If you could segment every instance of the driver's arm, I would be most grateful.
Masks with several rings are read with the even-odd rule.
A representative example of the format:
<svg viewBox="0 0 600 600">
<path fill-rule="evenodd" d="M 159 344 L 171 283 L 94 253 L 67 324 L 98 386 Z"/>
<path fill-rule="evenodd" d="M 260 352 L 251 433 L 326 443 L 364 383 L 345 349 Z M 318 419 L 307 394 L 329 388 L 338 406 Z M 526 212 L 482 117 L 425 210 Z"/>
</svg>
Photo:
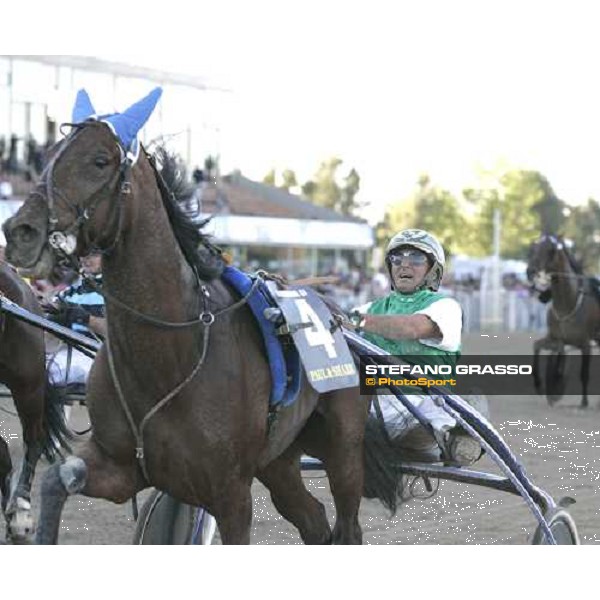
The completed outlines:
<svg viewBox="0 0 600 600">
<path fill-rule="evenodd" d="M 106 318 L 90 315 L 89 320 L 89 328 L 95 333 L 105 338 L 107 334 L 107 327 Z"/>
<path fill-rule="evenodd" d="M 424 314 L 404 315 L 379 315 L 365 314 L 361 323 L 361 329 L 366 332 L 376 334 L 389 339 L 404 339 L 415 340 L 424 339 L 441 340 L 443 336 L 437 324 L 428 316 Z"/>
</svg>

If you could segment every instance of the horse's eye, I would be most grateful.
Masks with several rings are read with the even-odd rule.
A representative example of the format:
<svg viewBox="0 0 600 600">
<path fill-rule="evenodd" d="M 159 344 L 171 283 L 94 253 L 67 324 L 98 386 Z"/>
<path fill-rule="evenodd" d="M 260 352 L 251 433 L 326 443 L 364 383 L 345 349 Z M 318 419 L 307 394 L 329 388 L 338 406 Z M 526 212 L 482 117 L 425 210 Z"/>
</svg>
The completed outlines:
<svg viewBox="0 0 600 600">
<path fill-rule="evenodd" d="M 96 167 L 100 168 L 104 168 L 109 165 L 109 158 L 103 155 L 100 155 L 96 157 L 94 162 Z"/>
</svg>

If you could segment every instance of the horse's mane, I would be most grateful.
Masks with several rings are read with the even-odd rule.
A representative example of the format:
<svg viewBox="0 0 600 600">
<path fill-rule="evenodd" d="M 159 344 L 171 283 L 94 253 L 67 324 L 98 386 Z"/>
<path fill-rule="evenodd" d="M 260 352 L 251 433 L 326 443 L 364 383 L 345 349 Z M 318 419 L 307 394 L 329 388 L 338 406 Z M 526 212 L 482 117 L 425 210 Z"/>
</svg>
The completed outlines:
<svg viewBox="0 0 600 600">
<path fill-rule="evenodd" d="M 225 265 L 221 255 L 220 249 L 211 242 L 211 236 L 202 232 L 202 228 L 208 223 L 209 219 L 196 224 L 184 213 L 182 206 L 190 200 L 194 193 L 194 188 L 187 178 L 187 173 L 182 161 L 176 155 L 169 152 L 163 146 L 157 146 L 153 157 L 148 157 L 154 170 L 165 208 L 173 231 L 186 260 L 197 272 L 201 279 L 210 281 L 220 276 Z M 160 170 L 156 164 L 160 163 Z"/>
</svg>

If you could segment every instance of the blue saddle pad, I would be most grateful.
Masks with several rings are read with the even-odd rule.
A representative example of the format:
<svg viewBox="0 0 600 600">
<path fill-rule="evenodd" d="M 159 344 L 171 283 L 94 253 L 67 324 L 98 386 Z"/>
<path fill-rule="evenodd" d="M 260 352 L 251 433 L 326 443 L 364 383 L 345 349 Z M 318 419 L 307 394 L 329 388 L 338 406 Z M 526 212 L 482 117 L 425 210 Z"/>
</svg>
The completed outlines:
<svg viewBox="0 0 600 600">
<path fill-rule="evenodd" d="M 265 318 L 264 313 L 265 309 L 276 305 L 272 299 L 266 286 L 261 280 L 254 293 L 250 295 L 247 302 L 259 326 L 264 342 L 270 369 L 272 384 L 270 399 L 270 407 L 289 406 L 296 400 L 300 388 L 301 378 L 301 365 L 298 353 L 293 344 L 287 345 L 284 349 L 276 333 L 274 324 Z M 233 267 L 225 267 L 222 276 L 223 281 L 230 285 L 242 296 L 246 296 L 255 281 L 245 273 Z"/>
</svg>

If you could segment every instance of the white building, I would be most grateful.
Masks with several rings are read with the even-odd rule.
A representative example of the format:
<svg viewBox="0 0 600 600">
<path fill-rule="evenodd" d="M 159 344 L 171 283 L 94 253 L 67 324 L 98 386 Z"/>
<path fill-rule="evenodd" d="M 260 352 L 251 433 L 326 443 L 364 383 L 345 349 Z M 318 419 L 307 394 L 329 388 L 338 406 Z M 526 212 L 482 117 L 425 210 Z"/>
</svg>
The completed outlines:
<svg viewBox="0 0 600 600">
<path fill-rule="evenodd" d="M 170 148 L 180 154 L 190 166 L 202 164 L 206 156 L 220 154 L 220 132 L 229 120 L 233 94 L 228 90 L 213 86 L 203 78 L 161 71 L 83 56 L 61 55 L 0 55 L 0 134 L 8 142 L 13 134 L 19 139 L 18 149 L 19 159 L 23 161 L 25 141 L 32 136 L 41 145 L 58 138 L 57 126 L 70 121 L 72 108 L 77 91 L 86 88 L 98 113 L 106 114 L 123 110 L 142 97 L 158 84 L 164 88 L 164 93 L 158 108 L 144 129 L 141 140 L 146 144 L 155 139 L 167 141 Z"/>
<path fill-rule="evenodd" d="M 202 167 L 206 156 L 221 156 L 220 135 L 232 118 L 234 94 L 201 78 L 161 71 L 83 56 L 59 55 L 0 55 L 0 134 L 7 142 L 16 135 L 19 162 L 24 162 L 26 141 L 32 137 L 41 145 L 60 139 L 59 126 L 70 121 L 72 107 L 78 90 L 85 87 L 95 108 L 101 114 L 123 111 L 159 84 L 165 90 L 156 110 L 142 131 L 141 140 L 147 147 L 155 139 L 182 157 L 191 171 L 196 166 Z M 363 220 L 344 216 L 314 205 L 302 198 L 239 176 L 214 178 L 212 190 L 208 185 L 203 203 L 203 211 L 215 216 L 209 227 L 218 243 L 228 246 L 242 265 L 285 270 L 291 274 L 302 272 L 309 274 L 369 267 L 374 238 L 372 228 Z M 16 200 L 0 202 L 0 224 L 17 209 L 23 196 L 29 191 L 19 180 L 13 180 Z"/>
</svg>

